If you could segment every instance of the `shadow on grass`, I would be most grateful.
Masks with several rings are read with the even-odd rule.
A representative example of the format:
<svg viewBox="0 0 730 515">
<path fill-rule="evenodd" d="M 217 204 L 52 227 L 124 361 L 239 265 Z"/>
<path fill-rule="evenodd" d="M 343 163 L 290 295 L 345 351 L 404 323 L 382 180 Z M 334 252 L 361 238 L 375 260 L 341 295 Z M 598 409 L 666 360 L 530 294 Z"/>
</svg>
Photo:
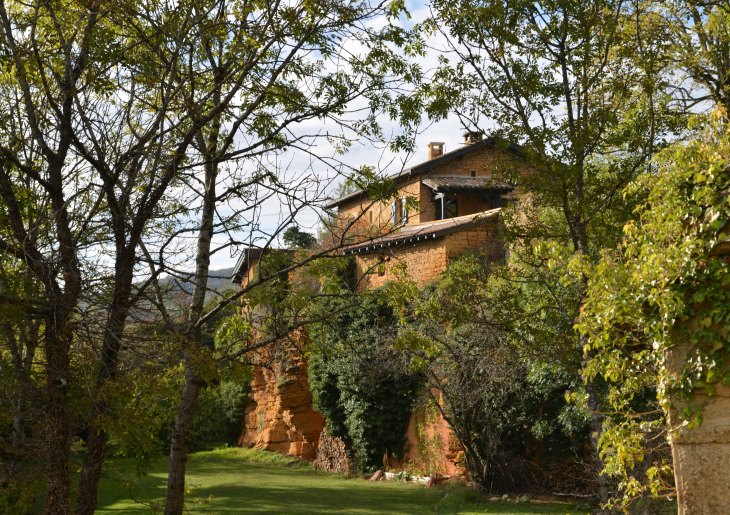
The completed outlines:
<svg viewBox="0 0 730 515">
<path fill-rule="evenodd" d="M 569 510 L 567 505 L 554 506 L 502 503 L 491 503 L 471 490 L 455 485 L 426 490 L 422 485 L 387 482 L 370 483 L 361 479 L 346 479 L 342 476 L 317 473 L 307 468 L 249 462 L 199 460 L 189 462 L 187 482 L 194 495 L 188 497 L 187 507 L 190 513 L 280 515 L 342 514 L 365 515 L 444 513 L 452 514 L 501 513 L 516 515 L 555 513 L 579 515 L 586 512 Z M 137 514 L 150 513 L 149 507 L 135 502 L 126 487 L 121 483 L 106 479 L 100 484 L 99 514 Z M 134 489 L 134 498 L 149 503 L 162 503 L 167 461 L 158 464 L 149 476 L 140 479 Z M 115 467 L 125 466 L 124 461 L 116 460 Z"/>
</svg>

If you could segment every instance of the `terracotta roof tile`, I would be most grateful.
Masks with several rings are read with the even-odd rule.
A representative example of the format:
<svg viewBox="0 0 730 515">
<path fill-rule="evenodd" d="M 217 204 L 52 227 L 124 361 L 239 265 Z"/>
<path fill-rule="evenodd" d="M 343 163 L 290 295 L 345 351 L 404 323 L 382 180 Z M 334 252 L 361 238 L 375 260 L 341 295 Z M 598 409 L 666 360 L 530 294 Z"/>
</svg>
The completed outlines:
<svg viewBox="0 0 730 515">
<path fill-rule="evenodd" d="M 375 251 L 382 248 L 391 247 L 410 242 L 425 242 L 449 234 L 463 230 L 469 229 L 482 222 L 494 221 L 501 209 L 495 209 L 472 215 L 464 216 L 453 219 L 442 220 L 409 226 L 404 226 L 399 232 L 346 247 L 342 250 L 344 254 L 350 254 Z"/>
<path fill-rule="evenodd" d="M 497 191 L 510 191 L 514 189 L 514 186 L 490 176 L 477 177 L 463 176 L 433 176 L 423 179 L 422 183 L 436 191 L 463 190 L 484 191 L 488 190 Z"/>
</svg>

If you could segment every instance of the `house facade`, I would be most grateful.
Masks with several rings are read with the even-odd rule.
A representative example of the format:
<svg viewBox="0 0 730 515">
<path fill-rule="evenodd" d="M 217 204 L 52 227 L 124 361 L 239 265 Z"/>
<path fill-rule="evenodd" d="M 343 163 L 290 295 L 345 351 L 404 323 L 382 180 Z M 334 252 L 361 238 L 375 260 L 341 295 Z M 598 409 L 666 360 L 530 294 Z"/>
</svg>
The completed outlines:
<svg viewBox="0 0 730 515">
<path fill-rule="evenodd" d="M 477 133 L 465 133 L 463 146 L 446 153 L 444 143 L 435 142 L 428 145 L 428 160 L 392 176 L 394 192 L 384 201 L 372 197 L 368 191 L 358 190 L 329 203 L 326 207 L 348 225 L 370 228 L 365 233 L 372 235 L 343 248 L 343 254 L 356 257 L 358 289 L 372 289 L 383 285 L 394 278 L 393 266 L 404 265 L 409 276 L 420 286 L 432 281 L 447 269 L 449 263 L 468 250 L 501 255 L 501 247 L 494 238 L 501 208 L 516 199 L 519 191 L 506 179 L 527 173 L 528 168 L 517 146 L 504 144 L 496 138 L 481 139 Z M 315 456 L 325 421 L 313 408 L 306 372 L 306 363 L 296 351 L 288 362 L 256 371 L 250 403 L 246 409 L 239 444 L 279 451 L 309 459 Z M 426 431 L 441 442 L 440 454 L 444 457 L 442 471 L 450 476 L 463 477 L 466 471 L 460 465 L 463 454 L 444 420 L 439 416 Z M 260 250 L 249 249 L 240 257 L 232 278 L 244 286 L 252 277 L 253 271 L 262 254 Z M 417 462 L 419 445 L 415 430 L 418 414 L 413 413 L 407 432 L 409 443 L 405 460 Z M 396 468 L 403 463 L 390 462 Z"/>
<path fill-rule="evenodd" d="M 439 276 L 447 267 L 449 262 L 468 250 L 495 251 L 494 232 L 501 208 L 518 197 L 516 187 L 506 179 L 527 173 L 527 167 L 517 145 L 505 145 L 497 138 L 481 139 L 477 133 L 464 133 L 464 146 L 446 153 L 444 143 L 434 142 L 428 145 L 428 160 L 392 176 L 395 192 L 386 202 L 373 199 L 367 191 L 359 190 L 331 202 L 325 207 L 334 211 L 341 220 L 357 221 L 373 228 L 374 237 L 363 240 L 344 249 L 344 254 L 356 256 L 359 289 L 368 289 L 380 286 L 392 279 L 392 268 L 399 264 L 405 266 L 410 277 L 419 285 L 424 285 Z"/>
</svg>

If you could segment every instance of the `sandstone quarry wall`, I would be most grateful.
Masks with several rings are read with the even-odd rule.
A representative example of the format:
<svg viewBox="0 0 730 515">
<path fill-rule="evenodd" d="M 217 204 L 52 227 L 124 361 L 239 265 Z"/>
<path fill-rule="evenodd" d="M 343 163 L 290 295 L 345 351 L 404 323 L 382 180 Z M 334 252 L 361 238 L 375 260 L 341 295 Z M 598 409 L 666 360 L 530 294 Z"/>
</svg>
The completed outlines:
<svg viewBox="0 0 730 515">
<path fill-rule="evenodd" d="M 242 433 L 238 441 L 238 445 L 274 451 L 310 460 L 315 458 L 320 435 L 325 426 L 325 419 L 313 409 L 312 400 L 307 374 L 307 365 L 300 353 L 293 353 L 288 360 L 275 362 L 270 368 L 259 366 L 254 367 L 254 379 L 252 383 L 252 391 L 249 395 L 250 401 L 244 412 Z"/>
<path fill-rule="evenodd" d="M 299 353 L 293 353 L 290 360 L 275 362 L 271 367 L 255 366 L 250 401 L 245 410 L 238 445 L 273 451 L 309 460 L 316 460 L 322 470 L 343 472 L 349 468 L 343 447 L 338 439 L 329 438 L 332 442 L 318 455 L 320 437 L 328 438 L 325 429 L 326 421 L 313 407 L 307 372 L 307 363 Z M 393 469 L 406 469 L 416 473 L 437 473 L 459 479 L 466 479 L 468 475 L 463 464 L 463 450 L 451 431 L 446 421 L 439 415 L 429 416 L 421 410 L 412 413 L 406 435 L 408 440 L 404 459 L 400 461 L 389 458 L 389 466 Z"/>
</svg>

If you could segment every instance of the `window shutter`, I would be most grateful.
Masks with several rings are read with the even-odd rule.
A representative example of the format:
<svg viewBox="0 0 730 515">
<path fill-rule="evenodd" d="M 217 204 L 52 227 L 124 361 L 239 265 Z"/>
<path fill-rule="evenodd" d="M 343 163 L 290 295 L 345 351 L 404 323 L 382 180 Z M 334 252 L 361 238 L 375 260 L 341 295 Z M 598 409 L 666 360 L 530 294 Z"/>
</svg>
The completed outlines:
<svg viewBox="0 0 730 515">
<path fill-rule="evenodd" d="M 407 198 L 403 197 L 401 200 L 401 207 L 402 211 L 401 216 L 401 224 L 408 224 L 408 220 Z"/>
<path fill-rule="evenodd" d="M 397 219 L 397 200 L 396 202 L 395 200 L 391 202 L 391 223 L 393 226 L 397 225 L 398 220 Z"/>
</svg>

